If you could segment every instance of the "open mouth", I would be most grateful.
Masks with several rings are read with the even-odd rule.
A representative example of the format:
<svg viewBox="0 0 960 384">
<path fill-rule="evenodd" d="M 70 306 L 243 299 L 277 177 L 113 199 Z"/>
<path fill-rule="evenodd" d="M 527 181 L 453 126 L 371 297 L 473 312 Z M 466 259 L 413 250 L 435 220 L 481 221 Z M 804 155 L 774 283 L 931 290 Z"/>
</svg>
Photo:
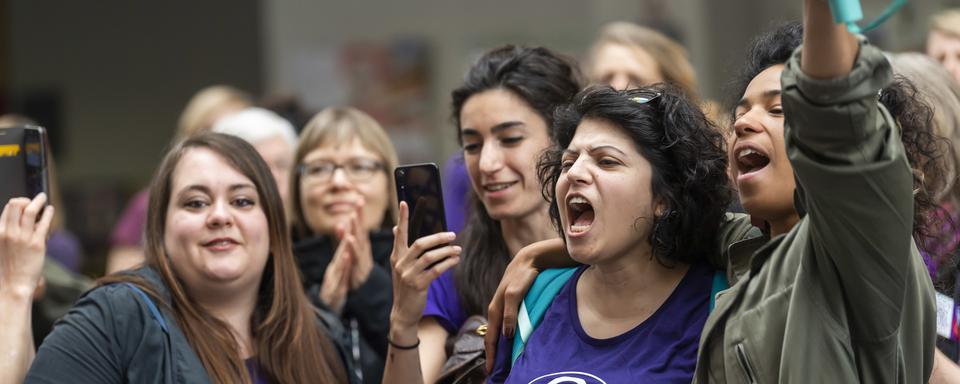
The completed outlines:
<svg viewBox="0 0 960 384">
<path fill-rule="evenodd" d="M 759 171 L 767 166 L 770 161 L 769 157 L 765 154 L 753 148 L 746 147 L 736 151 L 736 162 L 740 174 L 747 174 Z"/>
<path fill-rule="evenodd" d="M 588 232 L 594 221 L 595 215 L 593 207 L 587 199 L 581 196 L 573 196 L 567 199 L 568 216 L 570 225 L 568 229 L 570 234 L 579 234 Z"/>
<path fill-rule="evenodd" d="M 484 190 L 488 192 L 496 192 L 504 190 L 517 183 L 516 181 L 512 182 L 500 183 L 495 183 L 485 184 L 483 187 Z"/>
</svg>

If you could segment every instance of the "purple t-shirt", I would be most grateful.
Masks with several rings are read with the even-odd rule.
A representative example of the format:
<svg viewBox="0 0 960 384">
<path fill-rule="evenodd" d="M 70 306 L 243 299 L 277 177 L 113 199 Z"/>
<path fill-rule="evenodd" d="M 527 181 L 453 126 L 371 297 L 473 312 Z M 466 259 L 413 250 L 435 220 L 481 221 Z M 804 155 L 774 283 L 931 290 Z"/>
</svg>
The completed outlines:
<svg viewBox="0 0 960 384">
<path fill-rule="evenodd" d="M 245 365 L 252 380 L 252 384 L 270 384 L 266 377 L 262 372 L 262 370 L 260 366 L 257 362 L 255 358 L 252 357 L 244 360 Z"/>
<path fill-rule="evenodd" d="M 546 313 L 542 322 L 530 337 L 524 351 L 513 366 L 506 383 L 540 384 L 555 383 L 690 383 L 695 369 L 699 338 L 709 312 L 709 301 L 714 270 L 705 263 L 696 263 L 691 266 L 676 288 L 660 308 L 641 324 L 623 334 L 607 339 L 595 339 L 586 334 L 581 325 L 577 310 L 576 285 L 586 266 L 580 267 L 557 295 Z"/>
<path fill-rule="evenodd" d="M 450 269 L 442 274 L 435 280 L 431 284 L 428 288 L 426 304 L 422 317 L 434 317 L 443 328 L 451 335 L 456 335 L 468 317 L 462 306 L 455 283 L 453 269 Z"/>
</svg>

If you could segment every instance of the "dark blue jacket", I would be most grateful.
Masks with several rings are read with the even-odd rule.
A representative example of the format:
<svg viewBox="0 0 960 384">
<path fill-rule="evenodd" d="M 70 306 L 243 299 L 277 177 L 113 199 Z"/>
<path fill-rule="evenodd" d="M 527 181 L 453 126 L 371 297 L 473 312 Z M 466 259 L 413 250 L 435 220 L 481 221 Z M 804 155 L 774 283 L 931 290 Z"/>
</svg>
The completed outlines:
<svg viewBox="0 0 960 384">
<path fill-rule="evenodd" d="M 52 333 L 43 341 L 24 383 L 206 383 L 211 382 L 202 363 L 177 325 L 174 316 L 129 284 L 109 284 L 88 291 L 64 317 L 57 322 Z M 157 272 L 147 266 L 131 272 L 150 283 L 160 296 L 169 301 L 169 292 Z M 332 334 L 340 324 L 329 324 Z M 341 348 L 340 355 L 346 365 L 345 352 Z M 321 317 L 320 321 L 325 324 L 329 321 Z M 348 375 L 353 370 L 347 365 Z"/>
</svg>

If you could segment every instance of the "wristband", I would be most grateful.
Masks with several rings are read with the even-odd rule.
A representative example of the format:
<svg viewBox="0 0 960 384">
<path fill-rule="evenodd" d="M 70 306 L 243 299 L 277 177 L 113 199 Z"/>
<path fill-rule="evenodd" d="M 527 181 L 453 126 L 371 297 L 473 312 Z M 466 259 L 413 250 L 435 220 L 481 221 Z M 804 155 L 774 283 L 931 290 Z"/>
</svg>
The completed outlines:
<svg viewBox="0 0 960 384">
<path fill-rule="evenodd" d="M 387 340 L 390 346 L 400 350 L 411 350 L 415 349 L 419 346 L 420 342 L 420 340 L 418 337 L 416 342 L 412 345 L 406 346 L 395 343 L 389 336 Z"/>
</svg>

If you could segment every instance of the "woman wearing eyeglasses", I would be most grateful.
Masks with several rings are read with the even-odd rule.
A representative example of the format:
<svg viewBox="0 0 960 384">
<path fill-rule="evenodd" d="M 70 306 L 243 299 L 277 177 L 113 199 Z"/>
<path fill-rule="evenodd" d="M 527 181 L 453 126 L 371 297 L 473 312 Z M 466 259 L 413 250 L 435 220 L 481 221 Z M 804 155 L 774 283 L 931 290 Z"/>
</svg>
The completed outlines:
<svg viewBox="0 0 960 384">
<path fill-rule="evenodd" d="M 377 122 L 365 113 L 352 108 L 328 108 L 315 115 L 303 130 L 294 158 L 295 170 L 291 178 L 291 223 L 295 244 L 294 251 L 304 278 L 305 288 L 314 304 L 332 310 L 340 315 L 347 330 L 352 354 L 364 382 L 379 382 L 382 378 L 392 295 L 389 265 L 393 237 L 390 228 L 395 224 L 394 184 L 391 170 L 397 165 L 397 156 L 387 134 Z"/>
</svg>

